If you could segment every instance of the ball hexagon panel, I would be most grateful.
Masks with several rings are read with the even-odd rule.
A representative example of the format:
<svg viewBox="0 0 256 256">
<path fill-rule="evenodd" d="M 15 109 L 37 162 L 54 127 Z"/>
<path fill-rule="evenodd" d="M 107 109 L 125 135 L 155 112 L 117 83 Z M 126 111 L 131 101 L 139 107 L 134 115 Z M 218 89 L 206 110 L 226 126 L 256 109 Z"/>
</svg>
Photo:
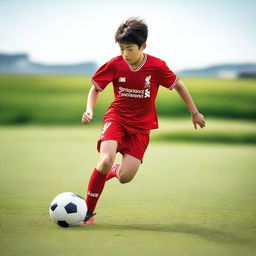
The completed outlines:
<svg viewBox="0 0 256 256">
<path fill-rule="evenodd" d="M 53 204 L 52 204 L 50 208 L 51 208 L 52 212 L 53 211 L 57 208 L 57 203 Z"/>
<path fill-rule="evenodd" d="M 69 227 L 69 224 L 65 221 L 58 221 L 57 224 L 62 227 Z"/>
<path fill-rule="evenodd" d="M 68 214 L 75 213 L 77 212 L 77 205 L 71 202 L 69 203 L 64 207 L 65 209 Z"/>
</svg>

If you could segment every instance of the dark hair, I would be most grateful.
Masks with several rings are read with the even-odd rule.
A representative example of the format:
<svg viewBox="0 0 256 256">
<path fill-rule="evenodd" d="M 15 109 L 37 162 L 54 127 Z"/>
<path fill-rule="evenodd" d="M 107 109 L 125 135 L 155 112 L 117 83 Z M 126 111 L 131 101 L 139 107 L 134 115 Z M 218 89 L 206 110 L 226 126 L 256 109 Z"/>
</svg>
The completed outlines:
<svg viewBox="0 0 256 256">
<path fill-rule="evenodd" d="M 137 44 L 139 48 L 146 42 L 148 34 L 148 28 L 143 19 L 135 18 L 129 18 L 129 19 L 125 21 L 119 26 L 115 35 L 115 42 L 122 43 L 132 43 Z"/>
</svg>

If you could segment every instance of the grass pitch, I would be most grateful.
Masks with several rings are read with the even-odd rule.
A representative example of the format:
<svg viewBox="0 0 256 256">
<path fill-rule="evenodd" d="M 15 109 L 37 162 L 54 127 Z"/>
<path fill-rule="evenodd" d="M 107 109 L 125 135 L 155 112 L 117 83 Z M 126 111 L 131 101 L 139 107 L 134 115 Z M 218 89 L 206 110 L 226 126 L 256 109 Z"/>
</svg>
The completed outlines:
<svg viewBox="0 0 256 256">
<path fill-rule="evenodd" d="M 255 148 L 251 145 L 165 143 L 157 142 L 151 143 L 146 154 L 144 163 L 132 183 L 122 185 L 113 179 L 107 183 L 97 208 L 96 225 L 88 227 L 61 228 L 51 222 L 48 213 L 49 204 L 54 197 L 61 192 L 70 191 L 85 195 L 88 180 L 97 160 L 98 155 L 95 146 L 99 131 L 88 127 L 32 127 L 0 127 L 0 205 L 0 243 L 1 255 L 62 255 L 91 255 L 95 256 L 116 255 L 133 256 L 156 255 L 204 255 L 212 256 L 233 255 L 255 255 L 256 249 L 256 200 Z"/>
</svg>

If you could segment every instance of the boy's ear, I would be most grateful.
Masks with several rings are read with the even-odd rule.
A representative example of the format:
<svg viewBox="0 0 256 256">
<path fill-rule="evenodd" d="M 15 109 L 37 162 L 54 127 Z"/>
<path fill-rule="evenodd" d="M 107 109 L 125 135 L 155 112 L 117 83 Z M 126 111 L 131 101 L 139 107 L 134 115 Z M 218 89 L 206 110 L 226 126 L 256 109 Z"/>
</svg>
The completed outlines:
<svg viewBox="0 0 256 256">
<path fill-rule="evenodd" d="M 144 50 L 146 50 L 144 49 L 148 46 L 147 45 L 145 42 L 143 45 L 142 43 L 141 49 Z"/>
</svg>

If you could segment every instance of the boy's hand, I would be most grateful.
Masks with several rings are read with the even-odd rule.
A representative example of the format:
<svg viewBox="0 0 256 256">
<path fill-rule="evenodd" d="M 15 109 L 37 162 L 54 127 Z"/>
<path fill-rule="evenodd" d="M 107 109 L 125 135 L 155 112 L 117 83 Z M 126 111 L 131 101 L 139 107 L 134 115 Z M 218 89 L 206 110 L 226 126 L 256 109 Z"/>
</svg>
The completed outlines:
<svg viewBox="0 0 256 256">
<path fill-rule="evenodd" d="M 86 124 L 90 123 L 93 118 L 93 112 L 91 111 L 88 111 L 84 112 L 84 113 L 82 117 L 82 123 Z"/>
<path fill-rule="evenodd" d="M 205 123 L 204 116 L 198 112 L 199 113 L 193 114 L 192 115 L 192 121 L 194 125 L 194 128 L 197 129 L 197 125 L 198 125 L 202 128 L 206 126 Z"/>
</svg>

